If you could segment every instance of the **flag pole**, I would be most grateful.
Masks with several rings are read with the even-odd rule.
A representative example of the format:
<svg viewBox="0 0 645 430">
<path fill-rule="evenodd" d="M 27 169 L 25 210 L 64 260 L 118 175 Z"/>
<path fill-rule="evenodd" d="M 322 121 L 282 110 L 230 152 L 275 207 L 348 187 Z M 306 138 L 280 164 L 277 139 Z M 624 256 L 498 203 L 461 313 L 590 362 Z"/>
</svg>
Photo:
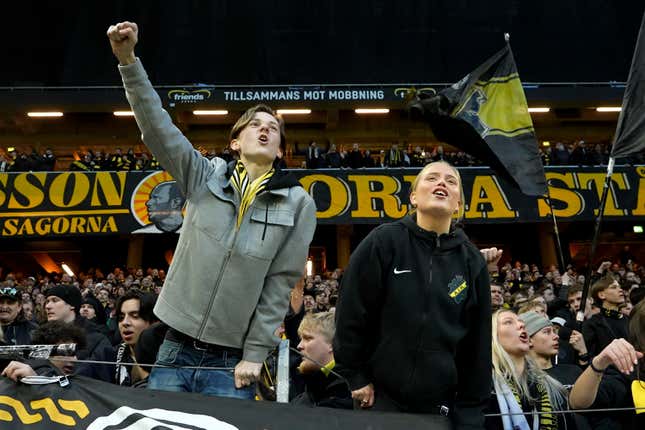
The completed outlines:
<svg viewBox="0 0 645 430">
<path fill-rule="evenodd" d="M 589 256 L 587 269 L 581 298 L 580 307 L 576 316 L 576 320 L 581 323 L 584 319 L 584 314 L 591 281 L 592 267 L 594 260 L 600 233 L 600 228 L 609 189 L 615 161 L 614 157 L 610 157 L 607 168 L 607 175 L 604 183 L 603 190 L 600 202 L 599 212 L 596 221 L 593 239 L 592 238 L 591 250 Z"/>
<path fill-rule="evenodd" d="M 557 221 L 553 208 L 552 202 L 549 189 L 547 183 L 547 195 L 543 197 L 546 201 L 549 207 L 552 217 L 555 238 L 556 240 L 556 248 L 558 256 L 560 269 L 563 274 L 566 270 L 563 253 Z"/>
</svg>

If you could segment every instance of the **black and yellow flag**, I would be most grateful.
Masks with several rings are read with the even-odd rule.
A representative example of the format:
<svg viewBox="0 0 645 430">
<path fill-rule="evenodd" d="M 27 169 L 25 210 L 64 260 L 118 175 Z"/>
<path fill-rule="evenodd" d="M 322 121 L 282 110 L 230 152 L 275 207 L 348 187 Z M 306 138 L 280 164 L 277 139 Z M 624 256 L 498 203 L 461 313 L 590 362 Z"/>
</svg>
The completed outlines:
<svg viewBox="0 0 645 430">
<path fill-rule="evenodd" d="M 439 140 L 461 149 L 490 165 L 495 172 L 519 188 L 524 194 L 534 196 L 545 195 L 547 191 L 544 171 L 533 126 L 522 85 L 518 75 L 514 59 L 509 44 L 471 73 L 453 85 L 432 96 L 420 94 L 410 102 L 409 107 L 412 112 L 421 112 L 432 128 L 435 135 Z"/>
<path fill-rule="evenodd" d="M 611 156 L 615 158 L 631 156 L 645 152 L 645 13 L 642 20 L 638 37 L 633 57 L 628 80 L 623 99 L 622 107 L 617 126 L 614 143 L 612 147 Z"/>
</svg>

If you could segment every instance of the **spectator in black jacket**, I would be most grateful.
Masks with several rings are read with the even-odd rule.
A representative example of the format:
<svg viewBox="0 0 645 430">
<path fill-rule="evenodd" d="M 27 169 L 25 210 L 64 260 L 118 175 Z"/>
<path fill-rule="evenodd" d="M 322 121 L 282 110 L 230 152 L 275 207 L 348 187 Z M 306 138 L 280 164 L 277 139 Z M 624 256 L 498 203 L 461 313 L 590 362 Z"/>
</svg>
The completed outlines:
<svg viewBox="0 0 645 430">
<path fill-rule="evenodd" d="M 4 335 L 4 342 L 8 345 L 27 345 L 31 344 L 31 335 L 37 326 L 32 322 L 27 320 L 23 317 L 22 304 L 22 294 L 21 290 L 12 286 L 10 287 L 0 287 L 0 327 Z"/>
<path fill-rule="evenodd" d="M 116 306 L 116 311 L 120 335 L 123 341 L 117 348 L 117 354 L 116 383 L 120 385 L 141 387 L 147 385 L 147 379 L 150 373 L 138 366 L 122 365 L 122 363 L 136 363 L 135 347 L 143 330 L 158 321 L 153 311 L 156 300 L 156 295 L 149 293 L 145 293 L 136 289 L 131 289 L 118 299 Z"/>
<path fill-rule="evenodd" d="M 569 399 L 571 408 L 624 408 L 645 407 L 642 403 L 636 404 L 636 397 L 631 393 L 640 393 L 641 403 L 645 392 L 645 385 L 642 380 L 645 373 L 645 361 L 642 356 L 645 349 L 645 303 L 640 303 L 634 307 L 629 324 L 629 342 L 625 339 L 615 339 L 596 356 L 592 359 L 591 363 L 576 382 Z M 645 414 L 626 411 L 620 411 L 613 414 L 605 414 L 616 422 L 615 427 L 606 427 L 627 430 L 640 430 L 645 428 Z"/>
<path fill-rule="evenodd" d="M 376 228 L 366 237 L 354 252 L 342 280 L 336 314 L 337 328 L 333 346 L 339 370 L 349 381 L 353 397 L 364 408 L 449 415 L 451 419 L 442 420 L 444 428 L 481 428 L 484 422 L 483 409 L 489 399 L 491 386 L 490 337 L 491 296 L 488 269 L 484 259 L 462 230 L 452 223 L 453 214 L 463 215 L 464 200 L 461 180 L 457 169 L 444 162 L 430 163 L 419 173 L 412 186 L 410 202 L 417 210 L 402 219 Z"/>
<path fill-rule="evenodd" d="M 346 156 L 345 160 L 347 167 L 354 168 L 358 168 L 363 167 L 363 156 L 359 148 L 359 143 L 354 143 L 350 152 Z"/>
<path fill-rule="evenodd" d="M 316 169 L 320 167 L 325 167 L 322 166 L 323 162 L 322 154 L 315 141 L 311 141 L 308 147 L 306 155 L 306 167 L 309 169 Z"/>
<path fill-rule="evenodd" d="M 596 355 L 615 339 L 628 338 L 628 321 L 620 311 L 618 307 L 625 302 L 625 294 L 621 287 L 612 275 L 607 275 L 594 283 L 591 288 L 591 295 L 594 300 L 600 307 L 600 312 L 594 315 L 589 319 L 583 323 L 582 331 L 589 353 L 592 357 Z"/>
<path fill-rule="evenodd" d="M 332 168 L 340 168 L 342 165 L 342 159 L 340 154 L 336 150 L 336 145 L 332 143 L 329 148 L 328 152 L 325 154 L 325 158 L 327 167 Z"/>
<path fill-rule="evenodd" d="M 41 158 L 40 164 L 43 171 L 53 171 L 55 167 L 56 159 L 56 157 L 51 149 L 52 148 L 47 148 L 42 155 Z"/>
<path fill-rule="evenodd" d="M 334 317 L 333 313 L 327 312 L 312 314 L 307 314 L 302 321 L 298 329 L 298 335 L 301 339 L 297 349 L 302 353 L 302 360 L 298 368 L 299 372 L 304 375 L 305 391 L 291 402 L 300 405 L 352 409 L 352 400 L 347 381 L 340 377 L 334 370 L 335 364 L 332 343 L 335 330 Z"/>
<path fill-rule="evenodd" d="M 387 167 L 401 167 L 405 166 L 405 161 L 404 152 L 398 148 L 398 144 L 394 143 L 391 146 L 390 150 L 386 151 L 384 161 L 384 165 Z"/>
<path fill-rule="evenodd" d="M 81 317 L 79 313 L 82 302 L 81 292 L 76 287 L 69 285 L 59 285 L 46 290 L 46 303 L 45 307 L 48 321 L 62 321 L 75 324 L 86 331 L 87 341 L 86 349 L 77 352 L 78 358 L 81 359 L 114 362 L 115 353 L 109 340 L 103 335 L 95 324 Z M 77 373 L 108 382 L 113 382 L 114 365 L 81 364 Z"/>
</svg>

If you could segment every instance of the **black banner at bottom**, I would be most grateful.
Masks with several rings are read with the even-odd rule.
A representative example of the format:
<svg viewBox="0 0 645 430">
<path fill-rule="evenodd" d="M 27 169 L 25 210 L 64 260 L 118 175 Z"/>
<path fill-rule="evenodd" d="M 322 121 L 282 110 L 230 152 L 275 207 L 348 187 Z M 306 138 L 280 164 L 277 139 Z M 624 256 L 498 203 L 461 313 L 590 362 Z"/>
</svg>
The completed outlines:
<svg viewBox="0 0 645 430">
<path fill-rule="evenodd" d="M 57 383 L 45 385 L 25 385 L 0 377 L 0 427 L 4 430 L 31 429 L 35 430 L 80 429 L 94 430 L 145 429 L 188 429 L 192 430 L 209 429 L 225 430 L 244 429 L 315 429 L 418 429 L 431 430 L 439 427 L 444 417 L 432 415 L 419 415 L 340 410 L 325 408 L 309 408 L 271 402 L 257 402 L 224 398 L 209 397 L 190 393 L 177 393 L 122 387 L 79 376 L 70 377 L 70 384 L 63 388 Z"/>
</svg>

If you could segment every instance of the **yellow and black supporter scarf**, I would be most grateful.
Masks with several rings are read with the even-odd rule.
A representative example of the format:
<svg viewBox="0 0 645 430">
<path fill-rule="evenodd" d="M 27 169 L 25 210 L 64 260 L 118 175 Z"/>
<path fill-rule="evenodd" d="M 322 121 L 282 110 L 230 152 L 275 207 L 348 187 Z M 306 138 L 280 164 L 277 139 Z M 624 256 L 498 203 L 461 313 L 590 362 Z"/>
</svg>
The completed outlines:
<svg viewBox="0 0 645 430">
<path fill-rule="evenodd" d="M 240 207 L 237 216 L 237 221 L 236 226 L 239 229 L 243 219 L 244 215 L 258 194 L 265 190 L 267 185 L 276 170 L 273 168 L 258 178 L 251 182 L 243 163 L 238 160 L 232 173 L 230 181 L 232 186 L 238 193 L 240 197 Z"/>
<path fill-rule="evenodd" d="M 552 404 L 547 391 L 543 384 L 538 383 L 533 385 L 530 389 L 532 391 L 532 395 L 536 397 L 534 406 L 537 413 L 539 413 L 539 430 L 558 430 L 558 420 L 556 414 L 551 413 L 553 410 Z M 519 405 L 523 405 L 524 403 L 520 397 L 519 393 L 513 383 L 508 383 Z"/>
</svg>

